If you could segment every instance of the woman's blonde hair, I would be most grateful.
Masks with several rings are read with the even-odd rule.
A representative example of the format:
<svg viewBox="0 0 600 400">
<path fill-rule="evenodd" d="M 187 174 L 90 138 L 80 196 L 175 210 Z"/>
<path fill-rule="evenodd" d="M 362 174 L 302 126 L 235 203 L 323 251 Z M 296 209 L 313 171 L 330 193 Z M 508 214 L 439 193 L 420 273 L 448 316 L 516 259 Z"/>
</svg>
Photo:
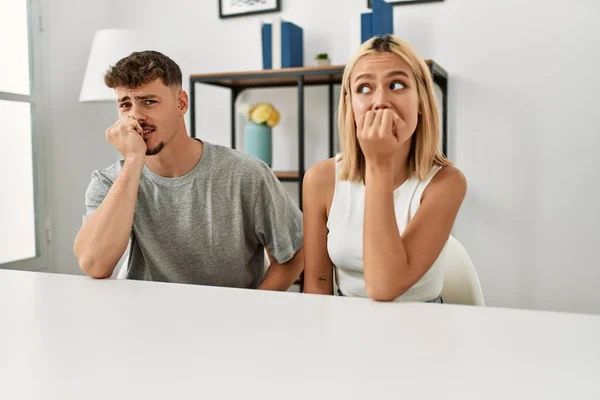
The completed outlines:
<svg viewBox="0 0 600 400">
<path fill-rule="evenodd" d="M 429 173 L 434 165 L 451 165 L 450 161 L 439 151 L 439 116 L 432 78 L 427 64 L 414 51 L 407 43 L 392 35 L 386 35 L 372 38 L 361 45 L 353 59 L 346 65 L 343 76 L 338 112 L 338 126 L 342 155 L 340 175 L 340 179 L 358 182 L 364 182 L 365 174 L 365 158 L 359 144 L 357 136 L 355 119 L 352 107 L 352 92 L 350 84 L 350 78 L 354 67 L 359 60 L 366 55 L 375 53 L 390 52 L 395 54 L 407 64 L 411 69 L 415 78 L 419 102 L 419 112 L 418 121 L 415 133 L 411 139 L 411 146 L 409 156 L 409 176 L 417 175 L 420 179 L 424 179 Z"/>
</svg>

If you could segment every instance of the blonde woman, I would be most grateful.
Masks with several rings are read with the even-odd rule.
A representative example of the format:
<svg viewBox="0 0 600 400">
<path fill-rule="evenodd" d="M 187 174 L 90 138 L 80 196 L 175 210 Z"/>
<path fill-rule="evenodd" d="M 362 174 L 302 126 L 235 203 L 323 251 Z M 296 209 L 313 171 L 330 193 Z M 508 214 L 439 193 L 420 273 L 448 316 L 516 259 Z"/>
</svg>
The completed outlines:
<svg viewBox="0 0 600 400">
<path fill-rule="evenodd" d="M 342 154 L 315 165 L 306 174 L 303 182 L 305 271 L 305 293 L 333 294 L 334 269 L 339 293 L 344 296 L 367 297 L 380 301 L 406 301 L 443 302 L 440 296 L 443 283 L 445 245 L 466 192 L 466 179 L 441 153 L 438 147 L 439 119 L 432 80 L 427 65 L 406 43 L 391 35 L 373 38 L 363 44 L 344 70 L 339 107 L 338 124 Z"/>
</svg>

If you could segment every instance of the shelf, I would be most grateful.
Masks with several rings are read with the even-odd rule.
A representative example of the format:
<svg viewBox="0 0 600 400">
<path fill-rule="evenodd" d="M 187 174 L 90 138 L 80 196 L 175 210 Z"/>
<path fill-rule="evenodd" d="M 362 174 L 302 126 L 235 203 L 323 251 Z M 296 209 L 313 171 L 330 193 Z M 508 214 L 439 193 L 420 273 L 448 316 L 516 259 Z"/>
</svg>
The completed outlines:
<svg viewBox="0 0 600 400">
<path fill-rule="evenodd" d="M 304 85 L 340 84 L 345 66 L 343 65 L 336 66 L 328 66 L 288 68 L 274 70 L 270 69 L 265 70 L 234 72 L 203 74 L 194 74 L 190 76 L 190 81 L 196 83 L 202 83 L 229 88 L 237 89 L 294 86 L 298 85 L 298 78 L 302 76 Z M 446 71 L 430 59 L 425 61 L 435 75 L 447 76 Z"/>
<path fill-rule="evenodd" d="M 190 81 L 231 88 L 270 87 L 293 86 L 297 85 L 298 81 L 298 77 L 303 76 L 305 85 L 321 85 L 331 83 L 340 83 L 345 65 L 327 66 L 311 67 L 289 68 L 273 70 L 271 69 L 254 71 L 232 72 L 209 74 L 194 74 L 190 76 Z"/>
<path fill-rule="evenodd" d="M 281 181 L 295 182 L 299 181 L 299 173 L 296 171 L 274 171 L 275 174 L 277 178 Z"/>
</svg>

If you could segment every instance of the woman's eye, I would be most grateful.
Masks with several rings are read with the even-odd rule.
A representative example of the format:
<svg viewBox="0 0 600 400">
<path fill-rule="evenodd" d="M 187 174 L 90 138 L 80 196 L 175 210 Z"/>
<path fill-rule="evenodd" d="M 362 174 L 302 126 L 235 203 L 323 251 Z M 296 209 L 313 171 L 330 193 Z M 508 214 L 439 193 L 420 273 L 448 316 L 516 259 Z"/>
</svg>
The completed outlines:
<svg viewBox="0 0 600 400">
<path fill-rule="evenodd" d="M 405 86 L 402 82 L 396 81 L 391 83 L 390 88 L 393 90 L 397 90 L 404 89 L 405 87 Z"/>
<path fill-rule="evenodd" d="M 365 85 L 362 85 L 358 87 L 358 93 L 369 93 L 371 91 L 369 87 Z"/>
</svg>

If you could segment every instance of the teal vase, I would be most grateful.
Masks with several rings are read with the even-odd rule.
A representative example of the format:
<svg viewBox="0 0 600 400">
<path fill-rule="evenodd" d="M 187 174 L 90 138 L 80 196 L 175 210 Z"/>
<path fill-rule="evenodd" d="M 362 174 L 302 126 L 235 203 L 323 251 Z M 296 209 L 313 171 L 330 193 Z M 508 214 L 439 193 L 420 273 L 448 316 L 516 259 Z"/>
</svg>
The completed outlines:
<svg viewBox="0 0 600 400">
<path fill-rule="evenodd" d="M 244 151 L 249 154 L 254 156 L 264 161 L 270 168 L 272 165 L 272 128 L 271 128 L 265 124 L 257 124 L 251 121 L 248 121 L 246 127 L 244 143 Z"/>
</svg>

